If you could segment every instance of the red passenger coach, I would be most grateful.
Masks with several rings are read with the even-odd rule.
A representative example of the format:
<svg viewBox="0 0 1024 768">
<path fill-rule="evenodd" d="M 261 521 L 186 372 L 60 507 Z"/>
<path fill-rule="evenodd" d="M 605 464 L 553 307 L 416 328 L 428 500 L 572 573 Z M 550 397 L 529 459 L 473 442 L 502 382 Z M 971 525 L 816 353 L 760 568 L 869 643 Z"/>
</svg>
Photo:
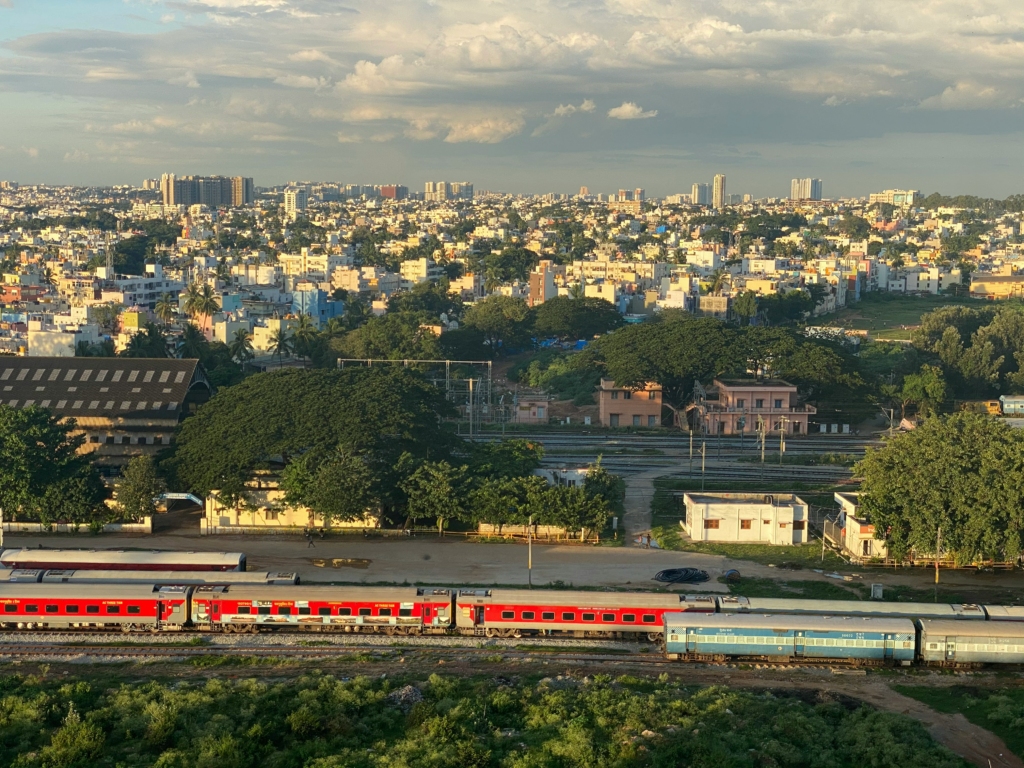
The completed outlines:
<svg viewBox="0 0 1024 768">
<path fill-rule="evenodd" d="M 663 633 L 663 614 L 684 611 L 715 612 L 714 597 L 669 594 L 577 592 L 536 590 L 460 590 L 456 598 L 456 623 L 461 630 L 489 636 L 514 637 L 535 634 L 570 633 L 578 637 L 602 637 L 645 634 L 652 640 L 660 639 Z"/>
<path fill-rule="evenodd" d="M 177 586 L 157 587 L 150 585 L 123 585 L 4 583 L 0 585 L 0 627 L 27 629 L 60 629 L 93 627 L 120 628 L 124 631 L 147 629 L 180 629 L 188 619 L 187 604 L 190 588 Z"/>
<path fill-rule="evenodd" d="M 255 631 L 263 627 L 305 627 L 316 631 L 381 632 L 392 634 L 442 633 L 451 627 L 451 590 L 400 587 L 364 588 L 317 586 L 282 586 L 260 587 L 245 585 L 196 587 L 192 601 L 192 623 L 200 629 L 233 632 Z"/>
</svg>

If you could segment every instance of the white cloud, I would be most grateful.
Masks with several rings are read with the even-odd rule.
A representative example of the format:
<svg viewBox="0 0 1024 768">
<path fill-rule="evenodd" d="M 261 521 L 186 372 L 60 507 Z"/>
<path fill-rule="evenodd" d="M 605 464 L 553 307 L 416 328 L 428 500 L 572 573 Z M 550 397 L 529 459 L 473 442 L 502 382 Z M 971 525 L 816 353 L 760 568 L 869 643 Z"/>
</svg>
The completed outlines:
<svg viewBox="0 0 1024 768">
<path fill-rule="evenodd" d="M 823 105 L 829 107 L 835 107 L 843 105 L 847 103 L 847 100 L 839 97 L 833 94 L 824 100 Z"/>
<path fill-rule="evenodd" d="M 39 150 L 34 147 L 24 147 L 23 145 L 22 150 L 28 157 L 35 159 L 39 156 Z"/>
<path fill-rule="evenodd" d="M 321 90 L 332 87 L 333 83 L 329 78 L 323 77 L 314 77 L 303 75 L 286 75 L 274 79 L 275 83 L 289 87 L 298 88 Z"/>
<path fill-rule="evenodd" d="M 200 84 L 192 70 L 189 70 L 180 75 L 170 78 L 167 82 L 172 85 L 183 85 L 189 88 L 201 88 Z"/>
<path fill-rule="evenodd" d="M 359 143 L 363 140 L 358 136 L 346 133 L 339 132 L 337 135 L 337 139 L 339 143 Z"/>
<path fill-rule="evenodd" d="M 83 162 L 87 162 L 90 158 L 89 154 L 78 149 L 73 150 L 65 153 L 63 158 L 64 162 L 70 162 L 74 163 Z"/>
<path fill-rule="evenodd" d="M 555 109 L 552 116 L 557 117 L 565 117 L 579 112 L 590 113 L 594 111 L 596 107 L 595 102 L 590 99 L 585 99 L 579 107 L 572 104 L 560 104 Z"/>
<path fill-rule="evenodd" d="M 450 125 L 448 133 L 443 140 L 448 143 L 459 143 L 468 142 L 490 144 L 495 144 L 520 133 L 524 126 L 524 120 L 520 117 L 503 118 L 496 117 L 475 120 L 455 122 Z"/>
<path fill-rule="evenodd" d="M 658 112 L 657 110 L 644 111 L 640 106 L 633 102 L 623 102 L 621 106 L 610 109 L 607 114 L 609 118 L 621 120 L 649 119 L 657 116 Z"/>
<path fill-rule="evenodd" d="M 1019 88 L 1009 89 L 999 86 L 969 81 L 961 81 L 944 89 L 941 93 L 922 100 L 919 106 L 923 109 L 948 110 L 996 109 L 1019 106 L 1024 103 Z"/>
</svg>

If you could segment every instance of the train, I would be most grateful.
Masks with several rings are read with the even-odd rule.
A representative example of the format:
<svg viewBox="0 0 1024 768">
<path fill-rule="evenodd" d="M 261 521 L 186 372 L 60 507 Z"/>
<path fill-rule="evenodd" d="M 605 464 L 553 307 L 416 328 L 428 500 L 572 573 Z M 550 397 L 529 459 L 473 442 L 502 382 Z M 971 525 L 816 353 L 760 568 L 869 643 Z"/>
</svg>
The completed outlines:
<svg viewBox="0 0 1024 768">
<path fill-rule="evenodd" d="M 88 570 L 69 570 L 59 569 L 43 570 L 21 569 L 0 569 L 0 582 L 45 583 L 136 583 L 156 585 L 248 584 L 297 585 L 302 580 L 295 572 L 270 572 L 168 571 Z"/>
<path fill-rule="evenodd" d="M 182 571 L 193 571 L 244 572 L 246 568 L 246 556 L 242 553 L 140 550 L 88 550 L 36 549 L 6 549 L 0 555 L 0 567 L 11 569 L 44 570 L 51 569 L 82 570 Z"/>
</svg>

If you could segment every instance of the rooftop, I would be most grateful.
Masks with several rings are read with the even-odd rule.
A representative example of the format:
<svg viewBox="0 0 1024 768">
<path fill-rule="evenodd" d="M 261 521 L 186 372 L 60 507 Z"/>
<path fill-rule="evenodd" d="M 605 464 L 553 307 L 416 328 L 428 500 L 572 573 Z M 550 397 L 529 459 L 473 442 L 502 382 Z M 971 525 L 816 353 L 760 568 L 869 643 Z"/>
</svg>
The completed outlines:
<svg viewBox="0 0 1024 768">
<path fill-rule="evenodd" d="M 732 379 L 716 378 L 715 383 L 728 388 L 763 388 L 767 387 L 776 388 L 791 388 L 795 390 L 796 386 L 786 381 L 779 379 L 756 379 L 736 378 Z"/>
</svg>

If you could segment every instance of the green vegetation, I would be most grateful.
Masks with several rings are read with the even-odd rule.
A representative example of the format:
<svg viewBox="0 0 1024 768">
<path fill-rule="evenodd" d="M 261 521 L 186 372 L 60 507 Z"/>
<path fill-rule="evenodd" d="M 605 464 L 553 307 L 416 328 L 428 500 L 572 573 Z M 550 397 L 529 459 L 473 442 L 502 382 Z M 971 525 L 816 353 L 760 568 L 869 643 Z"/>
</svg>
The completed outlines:
<svg viewBox="0 0 1024 768">
<path fill-rule="evenodd" d="M 109 766 L 191 766 L 299 768 L 623 768 L 630 766 L 709 768 L 748 766 L 915 768 L 962 768 L 965 763 L 932 740 L 921 725 L 909 718 L 834 699 L 717 688 L 682 689 L 667 674 L 657 679 L 630 677 L 560 678 L 528 681 L 431 675 L 428 680 L 341 679 L 315 671 L 294 679 L 178 681 L 172 684 L 139 679 L 93 683 L 67 676 L 58 681 L 17 675 L 0 680 L 0 763 L 21 768 L 79 768 Z"/>
<path fill-rule="evenodd" d="M 859 458 L 852 454 L 833 452 L 827 452 L 822 454 L 812 454 L 792 453 L 784 454 L 782 458 L 782 464 L 786 465 L 807 466 L 843 466 L 852 467 Z M 779 453 L 775 453 L 766 453 L 764 459 L 765 464 L 779 465 Z M 738 461 L 748 463 L 761 463 L 760 455 L 754 456 L 741 456 Z"/>
<path fill-rule="evenodd" d="M 841 600 L 854 601 L 867 599 L 870 589 L 864 584 L 833 581 L 833 582 L 808 579 L 782 580 L 759 578 L 741 577 L 739 581 L 731 582 L 720 580 L 728 584 L 730 594 L 752 598 L 787 598 L 817 600 Z"/>
<path fill-rule="evenodd" d="M 4 510 L 6 520 L 41 522 L 98 523 L 108 519 L 110 512 L 104 503 L 107 491 L 98 473 L 87 458 L 76 452 L 85 442 L 85 435 L 75 433 L 77 425 L 75 419 L 61 420 L 48 410 L 35 406 L 17 409 L 0 403 L 0 509 Z"/>
<path fill-rule="evenodd" d="M 1019 757 L 1024 757 L 1024 689 L 1017 687 L 993 690 L 979 689 L 968 686 L 938 687 L 910 686 L 894 686 L 896 691 L 919 701 L 940 712 L 952 714 L 960 713 L 970 722 L 999 736 L 1011 751 Z"/>
<path fill-rule="evenodd" d="M 550 350 L 544 350 L 515 364 L 509 371 L 508 378 L 534 388 L 540 388 L 548 392 L 557 400 L 572 400 L 575 405 L 587 405 L 594 404 L 594 393 L 601 377 L 601 372 L 586 356 L 578 353 L 567 353 Z"/>
<path fill-rule="evenodd" d="M 985 303 L 980 300 L 954 296 L 938 295 L 911 296 L 884 292 L 863 293 L 860 301 L 823 318 L 827 322 L 841 327 L 869 331 L 874 338 L 910 338 L 910 330 L 904 330 L 904 326 L 918 326 L 924 314 L 948 305 L 980 306 Z"/>
<path fill-rule="evenodd" d="M 156 513 L 155 499 L 164 489 L 163 484 L 158 477 L 153 459 L 147 455 L 140 455 L 130 459 L 117 486 L 116 500 L 121 519 L 127 521 L 139 521 Z"/>
<path fill-rule="evenodd" d="M 878 532 L 884 532 L 890 556 L 900 560 L 913 555 L 933 557 L 941 534 L 941 554 L 959 565 L 985 560 L 1016 561 L 1024 549 L 1021 533 L 1024 523 L 1024 434 L 991 417 L 972 413 L 959 413 L 952 416 L 931 418 L 912 432 L 891 438 L 882 449 L 870 450 L 855 471 L 863 477 L 861 507 Z"/>
</svg>

